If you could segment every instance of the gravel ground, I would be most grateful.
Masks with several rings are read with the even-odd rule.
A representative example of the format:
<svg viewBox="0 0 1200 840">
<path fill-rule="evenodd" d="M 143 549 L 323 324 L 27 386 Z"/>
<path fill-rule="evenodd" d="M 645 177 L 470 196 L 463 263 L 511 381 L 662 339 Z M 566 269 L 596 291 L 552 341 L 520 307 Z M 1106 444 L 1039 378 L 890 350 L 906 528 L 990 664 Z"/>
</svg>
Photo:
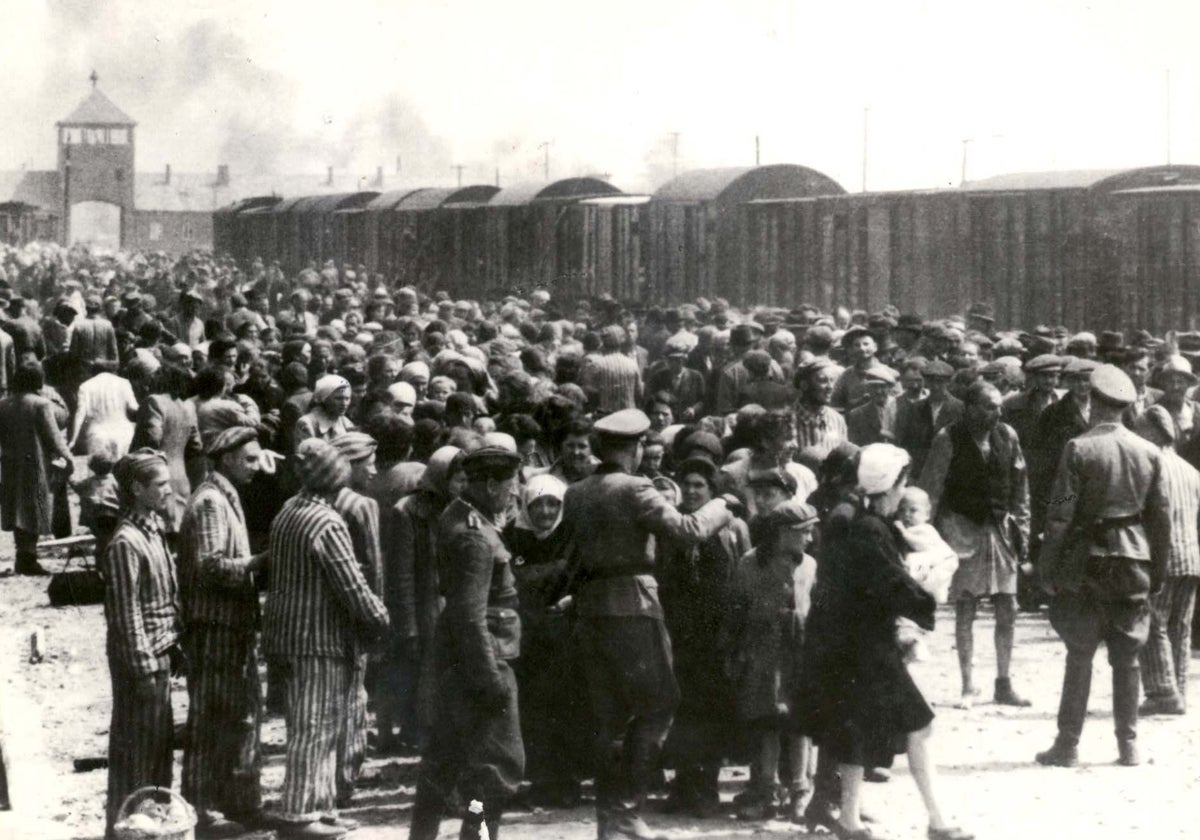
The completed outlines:
<svg viewBox="0 0 1200 840">
<path fill-rule="evenodd" d="M 944 609 L 930 642 L 931 660 L 914 666 L 914 673 L 936 709 L 934 748 L 940 770 L 938 792 L 946 815 L 985 840 L 1059 838 L 1200 837 L 1200 735 L 1193 716 L 1145 720 L 1141 727 L 1143 766 L 1133 769 L 1116 767 L 1108 665 L 1101 654 L 1097 658 L 1090 717 L 1080 747 L 1081 765 L 1073 770 L 1037 767 L 1032 756 L 1052 742 L 1064 652 L 1043 615 L 1020 615 L 1014 669 L 1016 688 L 1034 701 L 1031 709 L 1010 709 L 985 703 L 967 711 L 952 708 L 958 689 L 951 614 Z M 45 579 L 2 577 L 0 581 L 0 716 L 15 811 L 0 814 L 0 838 L 97 838 L 102 836 L 106 771 L 73 772 L 75 758 L 105 755 L 111 696 L 105 653 L 102 607 L 49 608 Z M 415 774 L 414 760 L 370 759 L 365 773 L 369 782 L 346 813 L 363 823 L 355 837 L 364 840 L 405 837 Z M 925 822 L 919 799 L 899 756 L 891 783 L 867 786 L 865 807 L 877 817 L 880 837 L 923 838 Z M 512 814 L 505 823 L 505 838 L 586 840 L 595 836 L 594 814 L 589 806 L 568 811 Z M 802 832 L 786 822 L 742 823 L 730 816 L 703 822 L 651 813 L 650 822 L 674 838 L 744 838 L 793 836 Z M 282 783 L 283 722 L 272 717 L 264 732 L 267 756 L 264 783 L 271 802 Z M 990 615 L 984 614 L 977 625 L 977 681 L 987 689 L 994 674 Z M 745 781 L 744 766 L 724 771 L 723 798 L 730 800 Z M 29 633 L 40 629 L 45 661 L 29 663 Z M 12 569 L 12 540 L 0 535 L 0 574 Z M 186 693 L 180 681 L 173 687 L 177 722 L 186 718 Z M 457 836 L 457 822 L 446 821 L 442 836 Z"/>
</svg>

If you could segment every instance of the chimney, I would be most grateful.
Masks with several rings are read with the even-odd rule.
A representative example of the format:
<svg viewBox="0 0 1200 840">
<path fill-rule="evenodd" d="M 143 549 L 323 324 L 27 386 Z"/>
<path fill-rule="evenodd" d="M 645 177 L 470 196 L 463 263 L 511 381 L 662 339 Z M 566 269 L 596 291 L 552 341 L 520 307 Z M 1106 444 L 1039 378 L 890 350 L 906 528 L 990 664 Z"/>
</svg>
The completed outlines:
<svg viewBox="0 0 1200 840">
<path fill-rule="evenodd" d="M 169 163 L 165 165 L 164 181 L 164 185 L 171 185 L 171 166 Z"/>
<path fill-rule="evenodd" d="M 217 173 L 215 186 L 222 187 L 228 186 L 230 182 L 229 173 L 229 166 L 226 164 L 220 164 L 217 168 Z"/>
<path fill-rule="evenodd" d="M 332 186 L 334 182 L 333 178 L 333 174 L 334 166 L 327 166 L 327 175 L 325 185 L 328 186 Z"/>
<path fill-rule="evenodd" d="M 383 167 L 378 165 L 374 181 L 372 186 L 379 187 L 383 187 L 384 183 Z"/>
<path fill-rule="evenodd" d="M 395 174 L 400 176 L 401 172 L 401 156 L 397 154 L 396 161 L 396 165 Z"/>
</svg>

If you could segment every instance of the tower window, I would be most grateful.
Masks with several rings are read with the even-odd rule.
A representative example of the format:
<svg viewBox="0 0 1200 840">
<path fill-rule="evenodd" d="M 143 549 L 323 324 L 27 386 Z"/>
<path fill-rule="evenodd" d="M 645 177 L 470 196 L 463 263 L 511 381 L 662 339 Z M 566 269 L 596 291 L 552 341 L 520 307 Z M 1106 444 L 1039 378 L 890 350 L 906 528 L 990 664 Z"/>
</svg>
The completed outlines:
<svg viewBox="0 0 1200 840">
<path fill-rule="evenodd" d="M 126 145 L 128 142 L 128 129 L 121 127 L 119 128 L 112 128 L 108 129 L 109 135 L 109 143 L 112 145 Z"/>
</svg>

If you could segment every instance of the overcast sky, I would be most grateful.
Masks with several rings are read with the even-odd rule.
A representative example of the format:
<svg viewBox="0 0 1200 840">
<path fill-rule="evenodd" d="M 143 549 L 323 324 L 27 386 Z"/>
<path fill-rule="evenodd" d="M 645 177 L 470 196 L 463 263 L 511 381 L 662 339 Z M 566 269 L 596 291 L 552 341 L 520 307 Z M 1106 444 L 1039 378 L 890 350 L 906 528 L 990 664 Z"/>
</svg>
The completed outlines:
<svg viewBox="0 0 1200 840">
<path fill-rule="evenodd" d="M 680 169 L 752 164 L 757 134 L 763 163 L 792 162 L 820 169 L 852 191 L 862 187 L 863 110 L 869 106 L 868 186 L 874 190 L 957 185 L 965 137 L 970 139 L 969 178 L 1022 170 L 1140 166 L 1166 161 L 1168 67 L 1172 94 L 1172 160 L 1200 164 L 1200 3 L 1162 0 L 1079 2 L 1063 0 L 852 2 L 621 0 L 584 4 L 547 0 L 298 3 L 255 0 L 155 3 L 138 0 L 3 0 L 6 37 L 0 56 L 0 114 L 5 115 L 0 168 L 51 168 L 54 160 L 54 126 L 87 92 L 89 71 L 98 70 L 101 89 L 138 121 L 138 170 L 210 171 L 227 162 L 234 173 L 254 168 L 319 173 L 328 165 L 366 175 L 382 164 L 390 174 L 400 154 L 405 180 L 431 185 L 454 184 L 453 164 L 465 165 L 464 182 L 492 182 L 497 166 L 503 183 L 542 178 L 543 143 L 549 141 L 551 178 L 602 172 L 629 191 L 651 190 L 671 174 L 674 131 Z"/>
</svg>

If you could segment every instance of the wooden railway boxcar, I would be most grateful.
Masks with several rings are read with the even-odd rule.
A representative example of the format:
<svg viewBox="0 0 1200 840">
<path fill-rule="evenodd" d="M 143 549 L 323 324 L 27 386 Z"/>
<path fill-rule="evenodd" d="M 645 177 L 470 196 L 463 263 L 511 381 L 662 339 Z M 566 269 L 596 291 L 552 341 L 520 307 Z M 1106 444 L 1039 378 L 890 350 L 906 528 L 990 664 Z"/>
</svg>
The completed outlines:
<svg viewBox="0 0 1200 840">
<path fill-rule="evenodd" d="M 963 312 L 975 300 L 993 303 L 999 327 L 1053 323 L 1100 328 L 1129 326 L 1131 313 L 1144 313 L 1155 287 L 1154 255 L 1138 244 L 1133 205 L 1119 201 L 1120 192 L 1138 187 L 1200 180 L 1200 167 L 1156 167 L 1122 172 L 1055 173 L 1001 176 L 951 190 L 863 194 L 746 203 L 739 208 L 739 283 L 753 291 L 757 302 L 789 306 L 808 301 L 827 308 L 839 305 L 875 310 L 891 302 L 903 310 L 941 316 Z M 1155 327 L 1163 319 L 1137 315 L 1137 326 Z"/>
<path fill-rule="evenodd" d="M 589 298 L 608 295 L 617 300 L 633 303 L 640 302 L 645 281 L 643 261 L 644 247 L 645 216 L 650 197 L 645 195 L 618 195 L 584 199 L 567 207 L 560 228 L 557 258 L 560 296 L 572 298 Z"/>
<path fill-rule="evenodd" d="M 647 299 L 659 303 L 670 303 L 702 296 L 721 296 L 736 304 L 759 304 L 755 291 L 742 285 L 739 276 L 744 240 L 739 236 L 737 206 L 752 200 L 843 194 L 843 188 L 827 176 L 806 167 L 789 164 L 697 170 L 679 175 L 655 191 L 648 206 L 649 228 L 646 251 Z"/>
<path fill-rule="evenodd" d="M 583 238 L 582 215 L 569 213 L 571 206 L 584 199 L 624 194 L 617 188 L 601 178 L 582 177 L 565 179 L 549 183 L 522 184 L 500 190 L 489 200 L 485 211 L 470 221 L 484 225 L 484 231 L 470 233 L 485 243 L 482 261 L 481 294 L 515 291 L 527 293 L 540 285 L 570 297 L 577 293 L 578 278 L 571 272 L 578 267 L 560 261 L 579 247 L 573 240 Z"/>
<path fill-rule="evenodd" d="M 500 190 L 496 186 L 479 184 L 453 188 L 431 188 L 415 190 L 398 202 L 384 217 L 384 223 L 391 228 L 394 247 L 390 277 L 399 282 L 413 285 L 427 292 L 442 288 L 462 295 L 473 286 L 478 270 L 478 256 L 482 246 L 468 235 L 477 227 L 463 222 L 471 218 L 469 211 L 483 206 Z"/>
</svg>

